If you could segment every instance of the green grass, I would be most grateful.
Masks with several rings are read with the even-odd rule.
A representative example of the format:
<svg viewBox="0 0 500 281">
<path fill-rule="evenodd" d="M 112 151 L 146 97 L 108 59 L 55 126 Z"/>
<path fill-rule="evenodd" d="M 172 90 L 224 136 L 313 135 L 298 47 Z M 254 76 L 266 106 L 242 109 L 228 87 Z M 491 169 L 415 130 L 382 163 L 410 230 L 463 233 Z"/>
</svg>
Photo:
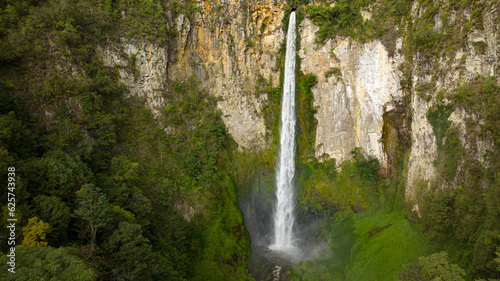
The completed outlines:
<svg viewBox="0 0 500 281">
<path fill-rule="evenodd" d="M 419 256 L 427 254 L 427 246 L 418 228 L 405 218 L 409 214 L 404 211 L 395 211 L 382 209 L 371 213 L 349 213 L 343 212 L 335 214 L 334 218 L 327 218 L 323 235 L 331 238 L 331 243 L 322 256 L 315 260 L 303 262 L 290 270 L 290 276 L 292 280 L 358 280 L 375 281 L 392 280 L 403 269 L 403 265 L 416 262 Z"/>
<path fill-rule="evenodd" d="M 404 211 L 396 211 L 388 212 L 383 209 L 373 213 L 356 214 L 357 218 L 354 223 L 355 227 L 354 231 L 358 237 L 352 250 L 350 259 L 352 262 L 346 267 L 346 280 L 375 280 L 379 281 L 386 280 L 394 280 L 394 276 L 402 270 L 402 265 L 411 263 L 416 261 L 419 256 L 425 255 L 425 243 L 419 231 L 404 218 L 408 214 Z"/>
</svg>

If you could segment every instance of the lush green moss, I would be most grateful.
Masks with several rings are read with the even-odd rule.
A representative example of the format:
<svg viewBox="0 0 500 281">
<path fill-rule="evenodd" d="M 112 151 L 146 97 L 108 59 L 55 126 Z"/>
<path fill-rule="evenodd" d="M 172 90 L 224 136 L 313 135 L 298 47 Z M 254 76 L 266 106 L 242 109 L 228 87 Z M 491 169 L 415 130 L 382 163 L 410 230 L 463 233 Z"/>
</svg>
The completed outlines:
<svg viewBox="0 0 500 281">
<path fill-rule="evenodd" d="M 438 105 L 432 107 L 428 109 L 426 115 L 429 122 L 432 126 L 434 134 L 436 138 L 436 143 L 439 151 L 441 150 L 444 144 L 443 141 L 445 137 L 446 132 L 451 125 L 451 121 L 447 120 L 453 111 L 453 108 L 450 106 L 438 104 Z"/>
<path fill-rule="evenodd" d="M 327 235 L 331 237 L 331 243 L 322 256 L 313 261 L 307 261 L 293 267 L 290 274 L 293 280 L 318 280 L 322 279 L 333 280 L 393 280 L 404 264 L 415 262 L 419 256 L 426 254 L 426 243 L 417 227 L 406 220 L 408 213 L 400 211 L 380 210 L 372 213 L 338 213 L 334 215 L 334 219 L 327 218 L 327 224 L 322 235 Z"/>
<path fill-rule="evenodd" d="M 311 89 L 317 84 L 317 77 L 311 73 L 305 75 L 300 72 L 297 78 L 296 98 L 297 102 L 297 112 L 299 131 L 299 136 L 297 140 L 298 144 L 298 153 L 302 161 L 307 161 L 314 157 L 317 120 L 314 115 L 317 111 L 314 106 L 314 96 Z"/>
</svg>

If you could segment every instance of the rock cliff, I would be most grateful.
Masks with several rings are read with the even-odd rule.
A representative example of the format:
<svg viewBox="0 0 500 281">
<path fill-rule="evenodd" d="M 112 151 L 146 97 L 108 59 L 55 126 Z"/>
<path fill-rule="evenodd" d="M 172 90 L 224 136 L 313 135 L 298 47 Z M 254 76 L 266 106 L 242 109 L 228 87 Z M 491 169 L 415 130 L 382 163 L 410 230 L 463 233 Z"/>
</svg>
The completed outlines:
<svg viewBox="0 0 500 281">
<path fill-rule="evenodd" d="M 265 137 L 266 129 L 260 111 L 262 102 L 266 95 L 257 91 L 257 83 L 262 80 L 271 81 L 273 87 L 279 86 L 279 68 L 276 61 L 278 49 L 284 37 L 281 22 L 284 3 L 274 5 L 272 1 L 247 2 L 243 1 L 202 1 L 197 4 L 199 10 L 189 17 L 183 14 L 171 19 L 170 27 L 176 31 L 177 36 L 171 50 L 150 44 L 123 40 L 121 45 L 108 46 L 100 48 L 99 52 L 106 66 L 120 66 L 121 81 L 127 86 L 130 95 L 146 97 L 148 107 L 157 115 L 161 114 L 161 110 L 165 105 L 165 100 L 161 97 L 167 85 L 176 80 L 183 79 L 194 74 L 201 83 L 202 87 L 218 98 L 218 106 L 221 110 L 228 130 L 240 146 L 249 149 L 262 149 L 266 147 Z M 131 71 L 125 66 L 130 66 L 136 71 Z"/>
<path fill-rule="evenodd" d="M 500 43 L 498 16 L 495 12 L 499 8 L 495 6 L 492 10 L 482 14 L 484 29 L 472 29 L 467 35 L 466 45 L 450 57 L 437 57 L 430 59 L 416 51 L 411 58 L 402 56 L 403 41 L 401 37 L 394 42 L 397 50 L 392 57 L 382 43 L 376 40 L 362 44 L 347 38 L 328 39 L 324 45 L 315 45 L 315 33 L 319 28 L 306 18 L 300 26 L 301 42 L 300 56 L 302 60 L 301 69 L 306 73 L 314 73 L 318 78 L 318 84 L 313 88 L 315 103 L 318 109 L 316 116 L 318 123 L 316 137 L 316 157 L 326 153 L 340 161 L 350 158 L 350 151 L 355 147 L 361 147 L 365 152 L 378 158 L 383 166 L 387 166 L 387 151 L 384 151 L 383 138 L 384 114 L 389 113 L 397 107 L 404 96 L 400 81 L 404 78 L 400 68 L 402 63 L 409 62 L 411 66 L 411 82 L 410 101 L 411 124 L 401 123 L 399 130 L 407 130 L 411 138 L 411 148 L 407 166 L 408 172 L 407 198 L 414 198 L 418 183 L 423 181 L 430 185 L 436 176 L 434 161 L 437 156 L 436 137 L 426 115 L 429 109 L 439 103 L 435 95 L 440 90 L 450 94 L 455 92 L 460 85 L 471 80 L 476 76 L 498 76 L 499 68 Z M 466 132 L 466 121 L 478 119 L 458 107 L 450 116 L 451 126 L 459 129 L 461 145 L 476 159 L 483 161 L 483 154 L 493 146 L 491 140 L 470 140 Z M 429 88 L 427 100 L 417 93 L 418 86 L 431 82 L 435 83 Z M 424 9 L 414 2 L 414 17 L 421 15 Z M 435 16 L 434 28 L 441 26 L 442 13 Z M 452 25 L 455 19 L 452 12 L 447 19 Z M 477 48 L 478 42 L 483 42 L 484 49 Z M 446 97 L 443 104 L 448 104 Z"/>
<path fill-rule="evenodd" d="M 433 129 L 426 116 L 428 110 L 439 102 L 436 97 L 439 90 L 443 91 L 449 95 L 454 93 L 461 84 L 469 82 L 478 75 L 483 76 L 498 76 L 500 61 L 500 26 L 498 20 L 498 4 L 489 11 L 482 14 L 484 29 L 473 29 L 467 33 L 465 44 L 450 56 L 431 59 L 417 52 L 413 54 L 412 67 L 412 90 L 411 103 L 412 115 L 411 134 L 412 146 L 408 164 L 408 179 L 407 198 L 414 198 L 418 181 L 427 181 L 429 185 L 435 180 L 436 172 L 433 163 L 437 156 L 437 147 L 436 138 Z M 459 107 L 450 116 L 448 120 L 452 122 L 450 126 L 459 128 L 460 142 L 473 157 L 482 161 L 485 151 L 492 148 L 491 139 L 472 141 L 466 133 L 465 127 L 468 120 L 482 121 L 467 113 Z M 416 88 L 420 85 L 434 81 L 435 85 L 429 92 L 431 99 L 427 100 L 418 95 Z M 425 10 L 415 2 L 412 8 L 415 17 Z M 443 14 L 439 14 L 435 17 L 434 28 L 442 26 Z M 444 17 L 450 24 L 454 24 L 456 20 L 454 14 L 450 14 Z M 476 47 L 477 42 L 484 42 L 484 51 Z M 446 105 L 450 101 L 445 97 L 444 102 Z"/>
<path fill-rule="evenodd" d="M 318 124 L 316 132 L 315 155 L 328 154 L 339 162 L 350 158 L 350 150 L 360 146 L 365 153 L 376 156 L 387 169 L 389 161 L 383 137 L 386 114 L 400 115 L 396 108 L 407 98 L 411 117 L 398 123 L 398 129 L 410 137 L 411 148 L 407 162 L 408 198 L 414 198 L 418 182 L 430 182 L 437 176 L 433 163 L 437 156 L 436 137 L 426 115 L 429 109 L 440 102 L 449 103 L 446 97 L 441 101 L 436 100 L 436 93 L 440 90 L 451 94 L 463 83 L 477 76 L 498 75 L 500 62 L 500 27 L 498 21 L 498 5 L 483 13 L 483 29 L 473 28 L 467 31 L 467 41 L 451 55 L 431 58 L 416 51 L 404 56 L 405 36 L 394 39 L 395 50 L 389 51 L 379 39 L 361 43 L 348 37 L 329 38 L 323 46 L 315 43 L 315 32 L 319 29 L 306 17 L 299 25 L 301 69 L 304 73 L 314 73 L 319 81 L 313 89 Z M 165 104 L 162 94 L 171 82 L 194 74 L 202 82 L 202 86 L 218 98 L 218 103 L 228 130 L 241 147 L 256 150 L 266 148 L 266 130 L 260 108 L 267 95 L 258 90 L 259 81 L 270 81 L 273 87 L 279 86 L 278 50 L 284 39 L 281 20 L 284 15 L 284 2 L 276 3 L 270 0 L 256 1 L 233 0 L 221 2 L 212 0 L 197 2 L 198 9 L 189 16 L 181 14 L 167 24 L 176 31 L 176 41 L 171 50 L 154 45 L 124 40 L 120 46 L 109 46 L 99 49 L 105 64 L 122 66 L 121 79 L 132 95 L 145 96 L 149 107 L 158 115 Z M 479 160 L 492 143 L 487 140 L 469 141 L 464 124 L 475 117 L 458 108 L 448 119 L 460 132 L 460 143 Z M 442 33 L 443 19 L 453 24 L 457 15 L 453 13 L 445 14 L 441 11 L 434 17 L 433 32 Z M 426 10 L 415 1 L 412 8 L 413 23 Z M 427 90 L 428 99 L 415 90 L 425 83 L 433 85 Z M 411 80 L 410 91 L 405 92 L 401 85 L 403 78 Z M 405 77 L 401 70 L 404 63 L 409 64 L 409 77 Z M 369 19 L 372 14 L 363 10 L 363 19 Z M 134 72 L 124 68 L 131 65 Z"/>
<path fill-rule="evenodd" d="M 300 55 L 302 61 L 301 68 L 306 73 L 314 73 L 318 79 L 318 84 L 312 89 L 315 99 L 315 105 L 318 109 L 316 116 L 318 123 L 316 137 L 316 157 L 326 153 L 340 162 L 350 158 L 350 153 L 353 148 L 360 147 L 367 153 L 377 157 L 384 163 L 386 159 L 381 142 L 384 112 L 392 110 L 394 106 L 393 102 L 402 99 L 402 92 L 400 84 L 401 72 L 397 69 L 404 59 L 399 53 L 390 58 L 387 51 L 380 41 L 375 41 L 364 44 L 355 43 L 349 38 L 330 39 L 322 47 L 315 44 L 315 32 L 319 29 L 309 20 L 305 18 L 300 27 L 302 37 Z M 401 48 L 402 41 L 398 39 L 397 46 Z"/>
<path fill-rule="evenodd" d="M 261 149 L 265 147 L 265 127 L 263 118 L 259 115 L 262 101 L 266 96 L 256 92 L 258 79 L 271 79 L 274 86 L 279 86 L 279 68 L 276 63 L 277 51 L 284 37 L 281 24 L 284 2 L 273 5 L 273 1 L 244 1 L 240 0 L 223 2 L 213 1 L 201 1 L 198 5 L 201 11 L 194 14 L 192 20 L 183 15 L 175 19 L 178 37 L 177 41 L 175 62 L 169 66 L 169 79 L 174 80 L 178 77 L 194 74 L 202 81 L 202 85 L 214 95 L 219 98 L 218 106 L 223 114 L 223 119 L 229 131 L 240 146 L 250 149 Z"/>
</svg>

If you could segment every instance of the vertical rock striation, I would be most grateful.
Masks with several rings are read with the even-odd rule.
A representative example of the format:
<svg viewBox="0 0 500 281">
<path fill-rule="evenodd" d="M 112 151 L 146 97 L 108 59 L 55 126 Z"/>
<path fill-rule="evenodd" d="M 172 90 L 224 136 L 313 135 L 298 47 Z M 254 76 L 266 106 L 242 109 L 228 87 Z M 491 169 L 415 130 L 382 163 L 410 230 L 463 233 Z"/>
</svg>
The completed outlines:
<svg viewBox="0 0 500 281">
<path fill-rule="evenodd" d="M 202 12 L 194 13 L 191 20 L 182 14 L 175 20 L 178 36 L 174 63 L 169 66 L 169 79 L 174 80 L 178 78 L 193 74 L 202 81 L 202 85 L 219 99 L 218 106 L 223 113 L 222 117 L 229 131 L 239 145 L 248 149 L 260 149 L 265 148 L 265 124 L 260 112 L 262 102 L 266 97 L 265 93 L 257 92 L 259 79 L 271 80 L 274 87 L 279 86 L 279 68 L 277 64 L 277 52 L 284 37 L 281 22 L 283 15 L 283 2 L 276 4 L 269 0 L 255 2 L 251 1 L 232 0 L 227 2 L 211 1 L 202 1 L 198 5 Z"/>
<path fill-rule="evenodd" d="M 375 41 L 364 44 L 357 43 L 348 38 L 329 39 L 322 47 L 315 44 L 315 32 L 319 29 L 309 19 L 305 19 L 300 26 L 301 36 L 301 48 L 299 52 L 302 61 L 301 68 L 304 73 L 314 73 L 318 78 L 318 84 L 312 89 L 315 100 L 315 105 L 318 109 L 316 116 L 318 123 L 316 137 L 316 157 L 326 153 L 340 162 L 350 158 L 350 151 L 356 147 L 361 147 L 365 152 L 378 158 L 383 164 L 387 164 L 381 141 L 383 124 L 383 114 L 393 109 L 398 101 L 402 98 L 402 92 L 400 84 L 401 73 L 398 69 L 404 58 L 398 54 L 393 57 L 389 57 L 388 53 L 380 41 Z M 396 44 L 399 49 L 402 43 L 399 39 Z"/>
<path fill-rule="evenodd" d="M 157 117 L 165 105 L 165 101 L 162 96 L 171 82 L 184 79 L 193 74 L 201 82 L 201 86 L 218 98 L 218 106 L 222 112 L 222 117 L 231 135 L 242 148 L 260 150 L 266 147 L 265 135 L 267 131 L 260 111 L 262 102 L 268 97 L 259 84 L 270 82 L 273 87 L 277 87 L 279 83 L 280 68 L 277 64 L 277 54 L 284 37 L 281 21 L 284 3 L 274 4 L 271 0 L 257 1 L 230 0 L 232 1 L 200 1 L 197 5 L 200 10 L 192 13 L 190 17 L 181 14 L 166 24 L 176 31 L 177 37 L 171 49 L 148 43 L 123 39 L 121 43 L 102 47 L 98 51 L 105 65 L 111 67 L 118 66 L 122 82 L 127 86 L 130 96 L 145 96 L 147 105 Z M 131 65 L 133 55 L 135 56 L 134 65 Z"/>
</svg>

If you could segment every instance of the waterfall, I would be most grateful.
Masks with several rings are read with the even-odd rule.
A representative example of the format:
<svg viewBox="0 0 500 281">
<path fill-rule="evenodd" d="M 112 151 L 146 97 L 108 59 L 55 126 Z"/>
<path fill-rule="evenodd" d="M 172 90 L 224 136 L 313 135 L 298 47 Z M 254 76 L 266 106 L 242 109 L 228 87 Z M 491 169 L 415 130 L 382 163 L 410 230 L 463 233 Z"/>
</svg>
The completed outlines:
<svg viewBox="0 0 500 281">
<path fill-rule="evenodd" d="M 296 19 L 295 12 L 291 12 L 288 27 L 285 63 L 285 70 L 283 88 L 283 94 L 281 118 L 280 139 L 280 148 L 276 179 L 277 185 L 276 193 L 277 199 L 277 203 L 274 216 L 274 243 L 270 248 L 281 249 L 294 248 L 294 240 L 292 231 L 295 219 L 294 214 L 295 201 L 293 180 L 295 172 L 295 139 L 296 125 L 295 102 L 295 69 L 296 53 L 295 49 L 296 33 Z"/>
</svg>

